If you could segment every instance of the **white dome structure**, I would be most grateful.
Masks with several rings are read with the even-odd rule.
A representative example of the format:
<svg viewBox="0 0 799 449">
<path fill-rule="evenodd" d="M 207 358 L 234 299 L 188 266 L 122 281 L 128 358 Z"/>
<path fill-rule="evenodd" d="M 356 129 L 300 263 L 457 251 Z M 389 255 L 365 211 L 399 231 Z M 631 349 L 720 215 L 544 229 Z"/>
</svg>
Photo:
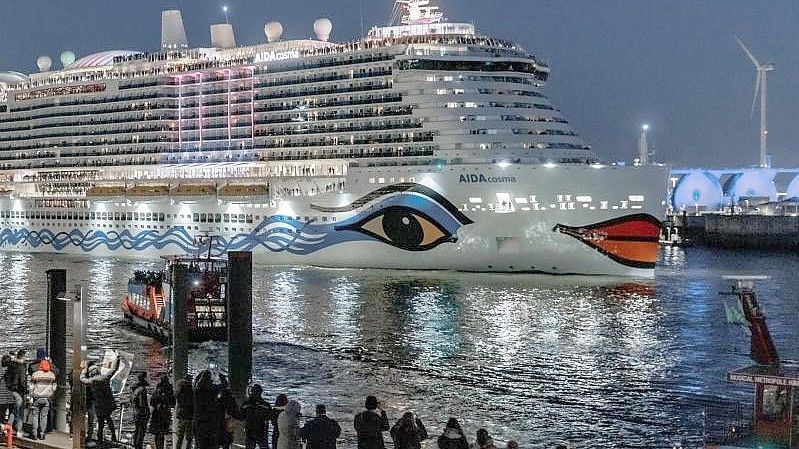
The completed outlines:
<svg viewBox="0 0 799 449">
<path fill-rule="evenodd" d="M 777 201 L 777 190 L 774 181 L 775 173 L 773 170 L 759 169 L 751 169 L 736 175 L 726 182 L 724 188 L 726 197 L 737 203 L 742 200 L 751 199 L 765 199 L 768 201 Z"/>
<path fill-rule="evenodd" d="M 281 23 L 276 21 L 272 21 L 265 24 L 264 28 L 264 32 L 266 36 L 268 43 L 279 42 L 282 37 L 283 31 L 283 27 Z"/>
<path fill-rule="evenodd" d="M 29 77 L 26 75 L 19 72 L 11 71 L 2 71 L 0 74 L 0 83 L 8 85 L 14 85 L 25 82 L 29 81 Z"/>
<path fill-rule="evenodd" d="M 319 18 L 314 22 L 313 26 L 314 32 L 318 40 L 325 42 L 329 41 L 329 40 L 333 25 L 330 19 L 326 18 Z"/>
<path fill-rule="evenodd" d="M 70 51 L 65 51 L 61 53 L 60 57 L 60 61 L 63 67 L 65 68 L 75 62 L 76 58 L 76 56 L 74 52 Z"/>
<path fill-rule="evenodd" d="M 672 206 L 678 210 L 714 210 L 718 209 L 723 205 L 724 199 L 722 187 L 718 178 L 705 171 L 699 170 L 695 170 L 690 172 L 682 177 L 676 185 L 672 194 Z"/>
<path fill-rule="evenodd" d="M 65 68 L 72 69 L 80 69 L 101 67 L 113 65 L 114 59 L 118 57 L 126 57 L 142 53 L 140 52 L 125 50 L 112 50 L 110 51 L 105 51 L 92 54 L 82 57 Z"/>
<path fill-rule="evenodd" d="M 43 55 L 37 59 L 36 63 L 38 68 L 40 72 L 45 72 L 50 71 L 50 69 L 52 65 L 52 60 L 49 56 Z"/>
</svg>

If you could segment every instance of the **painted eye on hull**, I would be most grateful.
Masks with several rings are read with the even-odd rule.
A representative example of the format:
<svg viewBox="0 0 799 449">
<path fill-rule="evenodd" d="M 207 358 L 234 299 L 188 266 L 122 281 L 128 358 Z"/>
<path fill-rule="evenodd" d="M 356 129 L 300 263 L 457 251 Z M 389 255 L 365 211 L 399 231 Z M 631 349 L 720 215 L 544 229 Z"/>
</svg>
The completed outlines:
<svg viewBox="0 0 799 449">
<path fill-rule="evenodd" d="M 430 249 L 444 242 L 452 242 L 456 240 L 453 235 L 425 213 L 408 207 L 400 206 L 392 206 L 383 209 L 354 224 L 338 228 L 336 230 L 349 230 L 359 232 L 373 237 L 398 248 L 409 251 L 422 251 Z"/>
</svg>

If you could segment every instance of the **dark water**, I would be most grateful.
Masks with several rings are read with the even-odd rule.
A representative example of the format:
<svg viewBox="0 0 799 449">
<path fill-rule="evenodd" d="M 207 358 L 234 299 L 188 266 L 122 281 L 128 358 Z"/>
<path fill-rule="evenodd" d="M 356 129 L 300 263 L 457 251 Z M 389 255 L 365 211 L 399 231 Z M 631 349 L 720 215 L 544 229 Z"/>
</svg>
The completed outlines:
<svg viewBox="0 0 799 449">
<path fill-rule="evenodd" d="M 772 332 L 785 359 L 799 359 L 799 300 L 795 296 L 799 258 L 790 254 L 689 249 L 663 249 L 656 279 L 649 281 L 535 276 L 258 267 L 255 274 L 255 376 L 271 397 L 281 391 L 299 399 L 308 415 L 316 403 L 326 403 L 333 416 L 341 420 L 348 440 L 352 438 L 351 417 L 368 393 L 381 397 L 392 421 L 409 408 L 420 414 L 432 435 L 438 435 L 448 416 L 460 417 L 471 440 L 477 427 L 487 427 L 498 441 L 515 438 L 526 447 L 541 447 L 560 438 L 580 447 L 668 447 L 681 440 L 694 447 L 701 439 L 703 403 L 748 399 L 749 389 L 726 384 L 726 371 L 749 363 L 745 353 L 749 343 L 743 331 L 725 323 L 720 291 L 730 289 L 723 273 L 769 274 L 772 280 L 759 286 L 762 303 L 769 315 Z M 137 354 L 136 368 L 163 373 L 165 361 L 159 344 L 115 323 L 119 320 L 118 304 L 131 271 L 160 263 L 96 258 L 0 253 L 0 286 L 0 349 L 44 346 L 44 271 L 49 268 L 67 268 L 69 285 L 84 279 L 88 285 L 90 345 L 123 348 Z M 224 363 L 224 347 L 205 346 L 192 355 L 196 367 L 210 360 Z"/>
</svg>

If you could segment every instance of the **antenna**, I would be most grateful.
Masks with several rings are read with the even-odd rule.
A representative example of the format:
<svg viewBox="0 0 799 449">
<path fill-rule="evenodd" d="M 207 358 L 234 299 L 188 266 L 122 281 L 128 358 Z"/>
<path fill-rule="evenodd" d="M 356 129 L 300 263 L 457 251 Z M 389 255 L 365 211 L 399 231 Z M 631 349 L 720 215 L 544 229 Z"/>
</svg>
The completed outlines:
<svg viewBox="0 0 799 449">
<path fill-rule="evenodd" d="M 767 122 L 767 72 L 775 70 L 775 66 L 772 62 L 761 63 L 737 35 L 735 38 L 742 50 L 755 66 L 756 70 L 756 77 L 754 93 L 751 111 L 751 115 L 753 116 L 758 96 L 760 94 L 760 152 L 759 167 L 768 167 L 769 165 L 767 158 L 767 139 L 768 135 Z"/>
<path fill-rule="evenodd" d="M 225 23 L 228 24 L 229 24 L 228 11 L 228 7 L 227 5 L 223 5 L 222 9 L 225 17 Z"/>
<path fill-rule="evenodd" d="M 364 21 L 363 0 L 359 0 L 360 21 L 361 33 L 361 37 L 365 37 L 364 22 Z"/>
</svg>

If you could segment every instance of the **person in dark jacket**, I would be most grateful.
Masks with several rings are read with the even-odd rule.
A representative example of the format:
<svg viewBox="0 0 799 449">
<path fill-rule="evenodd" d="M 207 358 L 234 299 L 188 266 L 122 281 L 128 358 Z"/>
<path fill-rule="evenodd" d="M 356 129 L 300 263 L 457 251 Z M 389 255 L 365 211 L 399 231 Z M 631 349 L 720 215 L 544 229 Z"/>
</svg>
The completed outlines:
<svg viewBox="0 0 799 449">
<path fill-rule="evenodd" d="M 107 373 L 103 374 L 101 368 L 97 365 L 93 365 L 81 373 L 80 377 L 80 381 L 90 389 L 93 400 L 93 408 L 97 421 L 97 427 L 98 433 L 97 438 L 100 443 L 104 442 L 104 427 L 107 422 L 111 434 L 111 438 L 114 443 L 118 441 L 114 422 L 111 416 L 117 405 L 110 383 L 111 379 L 118 369 L 121 361 L 119 357 L 117 357 L 112 367 Z"/>
<path fill-rule="evenodd" d="M 272 407 L 270 418 L 270 422 L 272 429 L 271 448 L 276 449 L 279 437 L 279 431 L 277 422 L 280 414 L 285 408 L 289 401 L 287 396 L 284 394 L 279 394 L 276 398 L 274 407 Z"/>
<path fill-rule="evenodd" d="M 220 443 L 223 449 L 229 449 L 234 440 L 235 426 L 236 422 L 239 418 L 239 411 L 235 399 L 232 394 L 226 375 L 220 374 L 220 386 L 218 402 L 221 408 L 221 416 L 222 418 L 220 423 L 221 431 L 220 433 L 221 439 Z"/>
<path fill-rule="evenodd" d="M 2 375 L 0 375 L 0 423 L 4 424 L 7 423 L 6 413 L 13 413 L 14 402 L 14 397 L 9 389 L 7 388 L 5 380 L 5 374 L 12 361 L 11 355 L 7 354 L 2 356 L 0 364 Z"/>
<path fill-rule="evenodd" d="M 14 402 L 12 423 L 13 429 L 15 433 L 22 430 L 22 426 L 24 421 L 25 405 L 25 398 L 28 393 L 27 371 L 26 352 L 23 350 L 19 350 L 6 368 L 4 375 L 5 384 L 12 395 Z"/>
<path fill-rule="evenodd" d="M 172 384 L 170 383 L 167 375 L 163 375 L 160 380 L 150 400 L 150 404 L 152 408 L 152 414 L 150 422 L 150 431 L 154 437 L 156 449 L 164 449 L 165 438 L 166 434 L 171 432 L 172 409 L 175 405 L 175 398 Z"/>
<path fill-rule="evenodd" d="M 409 411 L 404 414 L 395 424 L 391 429 L 390 433 L 394 442 L 395 449 L 421 449 L 421 442 L 428 438 L 428 434 L 421 420 Z"/>
<path fill-rule="evenodd" d="M 454 418 L 450 418 L 447 423 L 443 433 L 438 439 L 438 445 L 439 449 L 469 449 L 468 441 L 464 434 L 458 421 Z"/>
<path fill-rule="evenodd" d="M 471 449 L 497 449 L 493 442 L 493 440 L 486 429 L 482 428 L 477 430 L 476 437 L 476 442 L 471 445 Z"/>
<path fill-rule="evenodd" d="M 211 372 L 208 370 L 203 370 L 198 375 L 194 387 L 193 410 L 193 420 L 192 425 L 197 449 L 212 449 L 219 446 L 221 426 L 221 408 L 218 401 L 219 388 L 213 384 Z"/>
<path fill-rule="evenodd" d="M 302 439 L 306 441 L 306 449 L 336 449 L 336 441 L 339 437 L 341 433 L 341 428 L 337 421 L 326 416 L 326 406 L 321 404 L 316 406 L 316 417 L 308 421 L 303 427 L 300 434 Z"/>
<path fill-rule="evenodd" d="M 91 392 L 91 388 L 83 388 L 84 393 L 86 412 L 87 417 L 86 436 L 86 440 L 92 440 L 93 436 L 96 426 L 96 417 L 94 413 L 94 404 L 93 397 Z M 86 369 L 89 370 L 94 365 L 94 361 L 87 362 Z"/>
<path fill-rule="evenodd" d="M 136 385 L 133 388 L 130 402 L 133 414 L 135 429 L 133 439 L 133 445 L 135 449 L 143 449 L 143 445 L 148 422 L 150 418 L 150 412 L 147 388 L 148 386 L 147 375 L 144 371 L 138 374 Z"/>
<path fill-rule="evenodd" d="M 359 413 L 355 416 L 354 425 L 357 435 L 358 445 L 358 449 L 385 449 L 385 445 L 383 436 L 383 432 L 388 431 L 390 427 L 386 413 L 379 406 L 379 402 L 375 396 L 367 396 L 365 403 L 366 410 Z"/>
<path fill-rule="evenodd" d="M 267 402 L 262 398 L 263 388 L 258 384 L 251 386 L 249 396 L 243 404 L 241 408 L 241 414 L 245 423 L 246 449 L 254 449 L 256 445 L 261 449 L 268 449 L 268 421 L 271 415 L 271 408 Z"/>
<path fill-rule="evenodd" d="M 177 449 L 183 449 L 182 445 L 185 438 L 186 445 L 185 449 L 191 449 L 193 434 L 192 428 L 193 410 L 193 390 L 191 377 L 187 375 L 186 377 L 178 382 L 176 388 L 176 419 L 178 420 L 177 427 L 177 438 L 176 445 Z"/>
</svg>

